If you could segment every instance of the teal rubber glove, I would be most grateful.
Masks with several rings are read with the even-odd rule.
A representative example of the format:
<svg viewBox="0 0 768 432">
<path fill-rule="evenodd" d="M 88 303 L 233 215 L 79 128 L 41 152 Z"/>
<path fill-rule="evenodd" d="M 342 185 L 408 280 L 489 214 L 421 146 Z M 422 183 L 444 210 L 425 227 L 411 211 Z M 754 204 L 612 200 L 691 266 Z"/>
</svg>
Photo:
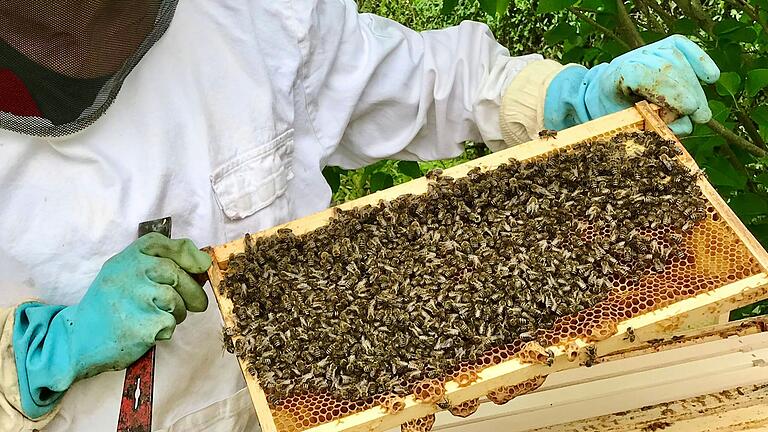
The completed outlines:
<svg viewBox="0 0 768 432">
<path fill-rule="evenodd" d="M 720 71 L 712 59 L 695 43 L 680 35 L 674 35 L 652 44 L 631 51 L 606 64 L 601 64 L 590 69 L 580 66 L 571 66 L 558 73 L 547 88 L 544 110 L 544 124 L 547 129 L 561 130 L 627 108 L 640 99 L 646 99 L 675 113 L 681 117 L 669 125 L 673 132 L 680 136 L 692 133 L 692 122 L 705 123 L 710 120 L 712 115 L 700 81 L 711 84 L 719 79 Z"/>
<path fill-rule="evenodd" d="M 188 273 L 204 273 L 212 263 L 207 254 L 198 250 L 190 240 L 172 240 L 159 234 L 151 233 L 142 237 L 105 263 L 80 303 L 69 307 L 29 303 L 22 304 L 16 309 L 13 344 L 20 387 L 22 409 L 29 418 L 36 419 L 50 412 L 73 382 L 107 371 L 125 369 L 152 347 L 156 341 L 170 339 L 176 326 L 186 318 L 187 311 L 202 312 L 207 308 L 208 300 L 204 291 Z"/>
</svg>

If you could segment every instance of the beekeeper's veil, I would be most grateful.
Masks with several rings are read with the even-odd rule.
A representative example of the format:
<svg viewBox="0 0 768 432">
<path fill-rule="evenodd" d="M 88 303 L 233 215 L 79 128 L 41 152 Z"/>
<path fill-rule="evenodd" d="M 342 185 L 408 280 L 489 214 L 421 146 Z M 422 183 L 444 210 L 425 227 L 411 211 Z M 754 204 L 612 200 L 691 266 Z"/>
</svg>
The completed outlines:
<svg viewBox="0 0 768 432">
<path fill-rule="evenodd" d="M 36 136 L 61 136 L 76 132 L 90 125 L 102 115 L 116 97 L 124 80 L 140 60 L 167 29 L 174 14 L 177 0 L 0 0 L 0 128 Z"/>
</svg>

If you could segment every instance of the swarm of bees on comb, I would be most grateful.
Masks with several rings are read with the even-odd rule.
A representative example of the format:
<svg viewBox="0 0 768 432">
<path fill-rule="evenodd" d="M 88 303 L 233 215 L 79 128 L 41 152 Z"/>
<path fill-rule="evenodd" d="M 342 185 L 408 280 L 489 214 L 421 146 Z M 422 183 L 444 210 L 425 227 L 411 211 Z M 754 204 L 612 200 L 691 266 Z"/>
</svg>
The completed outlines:
<svg viewBox="0 0 768 432">
<path fill-rule="evenodd" d="M 604 300 L 612 287 L 609 277 L 618 274 L 629 281 L 649 272 L 663 272 L 667 261 L 679 252 L 682 235 L 706 217 L 707 204 L 696 184 L 696 174 L 677 161 L 678 147 L 652 132 L 620 134 L 607 141 L 582 143 L 528 162 L 512 160 L 490 171 L 472 170 L 466 177 L 454 179 L 433 171 L 427 193 L 417 196 L 407 195 L 376 205 L 337 212 L 327 225 L 298 237 L 285 228 L 272 237 L 246 238 L 246 252 L 231 257 L 222 290 L 233 303 L 234 326 L 225 330 L 225 347 L 247 362 L 247 371 L 257 377 L 271 401 L 299 394 L 329 392 L 342 400 L 357 400 L 388 393 L 408 394 L 415 383 L 448 376 L 460 362 L 472 362 L 492 347 L 532 339 L 538 330 L 551 327 L 557 319 L 589 308 Z M 673 228 L 663 241 L 643 235 L 642 231 L 662 227 Z M 597 234 L 585 237 L 586 230 Z"/>
</svg>

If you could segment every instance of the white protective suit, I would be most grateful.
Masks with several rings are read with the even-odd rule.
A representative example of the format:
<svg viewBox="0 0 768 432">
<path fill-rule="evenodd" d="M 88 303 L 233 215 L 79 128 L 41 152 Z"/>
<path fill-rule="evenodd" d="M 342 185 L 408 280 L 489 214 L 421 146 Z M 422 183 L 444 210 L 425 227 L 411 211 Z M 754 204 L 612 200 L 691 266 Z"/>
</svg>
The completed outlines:
<svg viewBox="0 0 768 432">
<path fill-rule="evenodd" d="M 51 304 L 76 304 L 106 260 L 134 240 L 137 222 L 172 215 L 175 237 L 190 237 L 200 246 L 218 244 L 321 210 L 329 204 L 331 192 L 320 172 L 327 165 L 359 167 L 384 158 L 427 160 L 457 156 L 466 140 L 486 141 L 493 149 L 503 145 L 500 111 L 505 90 L 504 135 L 510 143 L 523 141 L 541 127 L 541 106 L 546 82 L 561 66 L 535 55 L 512 59 L 483 24 L 468 22 L 446 30 L 417 33 L 389 20 L 357 12 L 353 0 L 182 0 L 168 31 L 125 80 L 120 94 L 104 116 L 86 130 L 63 138 L 38 138 L 0 129 L 0 307 L 0 328 L 5 324 L 0 350 L 0 432 L 23 430 L 48 424 L 46 431 L 109 431 L 115 429 L 124 372 L 112 372 L 76 383 L 66 394 L 57 415 L 34 423 L 21 417 L 11 345 L 10 307 L 32 297 Z M 172 341 L 158 344 L 153 426 L 168 431 L 253 431 L 257 423 L 236 359 L 222 350 L 220 314 L 213 303 L 205 313 L 191 315 L 176 331 Z"/>
</svg>

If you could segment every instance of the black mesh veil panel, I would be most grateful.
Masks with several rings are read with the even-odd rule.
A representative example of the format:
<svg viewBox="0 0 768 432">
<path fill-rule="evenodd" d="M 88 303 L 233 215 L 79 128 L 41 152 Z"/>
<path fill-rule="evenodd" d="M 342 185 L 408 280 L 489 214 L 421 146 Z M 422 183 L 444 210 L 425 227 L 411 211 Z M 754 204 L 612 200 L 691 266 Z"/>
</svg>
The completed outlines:
<svg viewBox="0 0 768 432">
<path fill-rule="evenodd" d="M 164 33 L 170 24 L 178 0 L 0 0 L 0 71 L 9 73 L 20 80 L 38 109 L 39 115 L 22 115 L 0 109 L 0 128 L 35 136 L 61 136 L 75 133 L 90 125 L 102 115 L 116 97 L 124 80 L 144 55 Z"/>
</svg>

